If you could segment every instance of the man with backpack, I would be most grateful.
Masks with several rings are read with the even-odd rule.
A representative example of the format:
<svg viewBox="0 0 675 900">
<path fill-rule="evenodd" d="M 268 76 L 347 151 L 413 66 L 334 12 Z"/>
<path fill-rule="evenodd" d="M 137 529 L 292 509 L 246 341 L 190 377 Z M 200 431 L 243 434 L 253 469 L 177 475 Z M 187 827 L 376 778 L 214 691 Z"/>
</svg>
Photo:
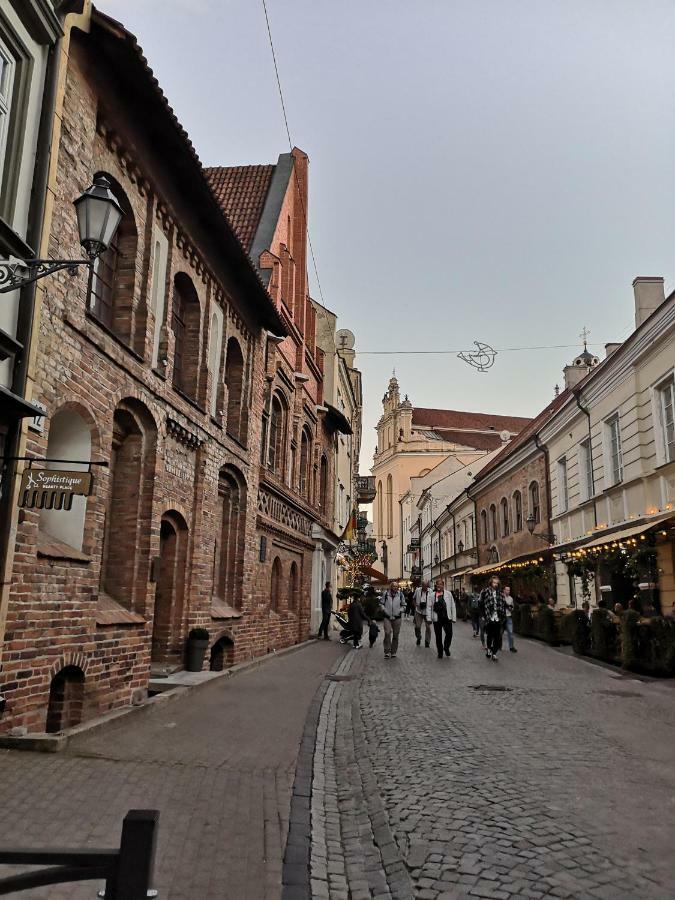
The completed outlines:
<svg viewBox="0 0 675 900">
<path fill-rule="evenodd" d="M 419 646 L 421 642 L 421 634 L 422 622 L 425 626 L 425 647 L 429 648 L 431 637 L 431 621 L 426 618 L 427 607 L 433 602 L 433 593 L 430 588 L 428 580 L 424 579 L 420 587 L 415 590 L 413 601 L 414 627 L 417 645 Z"/>
<path fill-rule="evenodd" d="M 380 607 L 384 616 L 384 655 L 385 659 L 395 658 L 397 653 L 402 617 L 405 607 L 405 597 L 398 587 L 397 581 L 392 580 L 388 589 L 380 598 Z"/>
</svg>

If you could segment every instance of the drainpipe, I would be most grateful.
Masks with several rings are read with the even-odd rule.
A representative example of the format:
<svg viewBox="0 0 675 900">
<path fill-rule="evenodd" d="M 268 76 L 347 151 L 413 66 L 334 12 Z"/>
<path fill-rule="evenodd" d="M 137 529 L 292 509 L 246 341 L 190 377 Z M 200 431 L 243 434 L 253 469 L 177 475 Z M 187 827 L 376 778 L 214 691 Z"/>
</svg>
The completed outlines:
<svg viewBox="0 0 675 900">
<path fill-rule="evenodd" d="M 452 529 L 453 551 L 453 573 L 457 572 L 456 571 L 457 565 L 457 552 L 456 529 L 456 523 L 455 514 L 450 511 L 449 504 L 447 510 L 452 519 Z M 457 576 L 453 576 L 453 578 Z"/>
<path fill-rule="evenodd" d="M 544 453 L 545 463 L 545 476 L 547 500 L 547 510 L 548 534 L 552 534 L 552 525 L 551 521 L 552 515 L 551 483 L 550 472 L 550 454 L 547 446 L 541 443 L 539 435 L 535 433 L 534 438 L 535 447 Z M 552 596 L 557 599 L 557 580 L 555 574 L 555 563 L 554 565 L 550 586 Z"/>
<path fill-rule="evenodd" d="M 592 446 L 591 418 L 590 411 L 582 405 L 579 394 L 575 392 L 574 397 L 579 410 L 587 417 L 588 431 L 588 449 L 590 461 L 591 486 L 591 495 L 593 499 L 593 505 L 594 525 L 597 526 L 597 511 L 595 499 L 594 463 L 593 459 Z"/>
</svg>

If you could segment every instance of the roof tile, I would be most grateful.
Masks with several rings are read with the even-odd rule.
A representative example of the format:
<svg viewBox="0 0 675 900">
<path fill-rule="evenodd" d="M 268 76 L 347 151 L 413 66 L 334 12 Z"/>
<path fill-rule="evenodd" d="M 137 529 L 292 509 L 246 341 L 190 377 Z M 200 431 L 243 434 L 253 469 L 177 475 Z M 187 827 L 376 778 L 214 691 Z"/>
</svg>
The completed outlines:
<svg viewBox="0 0 675 900">
<path fill-rule="evenodd" d="M 274 164 L 230 167 L 211 167 L 203 169 L 216 198 L 244 247 L 250 251 L 262 212 L 274 171 Z"/>
<path fill-rule="evenodd" d="M 412 424 L 418 428 L 426 427 L 432 429 L 452 429 L 493 430 L 497 432 L 505 430 L 517 435 L 531 420 L 530 418 L 461 411 L 414 407 L 413 411 Z"/>
</svg>

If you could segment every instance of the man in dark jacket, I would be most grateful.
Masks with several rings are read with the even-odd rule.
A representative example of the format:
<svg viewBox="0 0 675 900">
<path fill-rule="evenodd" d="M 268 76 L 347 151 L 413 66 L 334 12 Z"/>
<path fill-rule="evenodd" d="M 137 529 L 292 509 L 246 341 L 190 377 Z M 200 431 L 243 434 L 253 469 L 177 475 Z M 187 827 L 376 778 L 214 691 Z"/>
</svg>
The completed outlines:
<svg viewBox="0 0 675 900">
<path fill-rule="evenodd" d="M 500 648 L 502 631 L 506 617 L 506 609 L 503 592 L 500 583 L 500 579 L 496 576 L 492 576 L 490 583 L 481 593 L 481 603 L 484 609 L 486 640 L 487 647 L 486 652 L 486 657 L 495 661 Z"/>
<path fill-rule="evenodd" d="M 361 642 L 365 623 L 369 622 L 364 609 L 359 599 L 353 599 L 348 610 L 348 619 L 350 628 L 353 634 L 354 649 L 361 649 Z"/>
<path fill-rule="evenodd" d="M 322 592 L 321 598 L 322 620 L 319 630 L 318 637 L 321 638 L 323 634 L 324 640 L 330 640 L 328 633 L 328 627 L 330 620 L 330 615 L 332 610 L 333 602 L 331 591 L 331 582 L 326 582 L 324 590 Z"/>
</svg>

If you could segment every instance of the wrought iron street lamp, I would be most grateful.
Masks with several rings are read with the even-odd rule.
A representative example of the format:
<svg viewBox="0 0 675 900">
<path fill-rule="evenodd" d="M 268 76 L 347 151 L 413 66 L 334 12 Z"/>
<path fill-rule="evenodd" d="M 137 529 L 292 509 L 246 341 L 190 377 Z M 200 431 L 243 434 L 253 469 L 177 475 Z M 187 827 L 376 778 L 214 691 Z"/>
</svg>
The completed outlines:
<svg viewBox="0 0 675 900">
<path fill-rule="evenodd" d="M 0 262 L 0 293 L 9 292 L 65 268 L 72 275 L 76 275 L 78 267 L 85 266 L 91 269 L 99 255 L 107 249 L 114 237 L 123 216 L 123 210 L 111 190 L 110 182 L 104 176 L 98 176 L 87 190 L 74 201 L 76 212 L 80 242 L 87 255 L 87 259 L 75 260 L 51 259 L 29 259 L 14 263 Z"/>
<path fill-rule="evenodd" d="M 536 523 L 535 515 L 531 513 L 526 519 L 526 525 L 529 533 L 535 537 L 539 538 L 549 545 L 557 543 L 556 535 L 552 533 L 536 533 L 534 530 Z"/>
<path fill-rule="evenodd" d="M 440 556 L 436 555 L 434 557 L 434 562 L 435 566 L 438 566 L 439 562 L 439 557 Z"/>
<path fill-rule="evenodd" d="M 457 545 L 457 549 L 459 554 L 462 554 L 464 549 L 464 545 L 462 541 L 460 540 Z"/>
</svg>

